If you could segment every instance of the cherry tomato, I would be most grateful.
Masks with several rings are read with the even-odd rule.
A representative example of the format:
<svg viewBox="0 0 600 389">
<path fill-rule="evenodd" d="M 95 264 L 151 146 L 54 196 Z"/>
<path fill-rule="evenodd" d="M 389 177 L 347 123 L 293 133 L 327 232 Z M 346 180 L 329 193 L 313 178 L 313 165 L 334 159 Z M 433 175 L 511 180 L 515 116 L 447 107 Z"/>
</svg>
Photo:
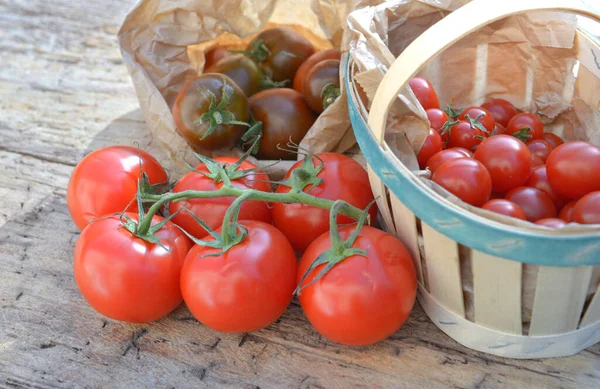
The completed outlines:
<svg viewBox="0 0 600 389">
<path fill-rule="evenodd" d="M 505 198 L 519 205 L 525 214 L 528 221 L 535 222 L 538 220 L 546 218 L 555 218 L 557 214 L 556 208 L 550 197 L 544 192 L 538 189 L 521 186 L 513 189 L 506 194 Z"/>
<path fill-rule="evenodd" d="M 231 197 L 219 197 L 217 198 L 198 198 L 185 201 L 171 202 L 168 209 L 172 215 L 184 207 L 189 211 L 183 210 L 173 217 L 172 221 L 184 229 L 193 236 L 199 239 L 206 237 L 208 233 L 193 217 L 190 212 L 206 223 L 214 231 L 222 225 L 226 211 L 235 199 Z M 213 179 L 193 171 L 183 176 L 173 188 L 172 192 L 182 192 L 188 190 L 198 190 L 205 191 L 218 190 L 223 186 L 223 182 L 218 182 Z M 256 220 L 271 223 L 271 210 L 266 202 L 258 201 L 244 201 L 240 208 L 239 218 L 246 220 Z M 238 188 L 245 189 L 249 188 L 267 192 L 271 191 L 267 174 L 260 172 L 256 172 L 235 180 L 231 180 L 232 185 Z M 237 158 L 231 157 L 219 157 L 214 160 L 224 165 L 229 165 L 237 162 Z M 256 168 L 254 164 L 244 161 L 237 170 L 241 171 Z M 201 172 L 209 173 L 207 166 L 201 163 L 196 169 Z"/>
<path fill-rule="evenodd" d="M 433 108 L 439 108 L 439 101 L 436 93 L 433 87 L 429 81 L 423 78 L 419 77 L 415 77 L 409 81 L 409 85 L 416 97 L 419 102 L 423 107 L 426 110 Z"/>
<path fill-rule="evenodd" d="M 574 208 L 577 202 L 577 199 L 566 204 L 561 210 L 559 214 L 559 218 L 567 222 L 567 223 L 572 222 L 574 221 L 573 216 Z"/>
<path fill-rule="evenodd" d="M 451 127 L 447 144 L 448 148 L 460 147 L 468 150 L 472 150 L 482 142 L 486 135 L 484 132 L 479 129 L 472 126 L 469 121 L 465 121 L 463 120 Z"/>
<path fill-rule="evenodd" d="M 447 161 L 437 168 L 432 178 L 433 181 L 464 201 L 469 204 L 476 206 L 480 206 L 486 203 L 489 199 L 492 188 L 492 182 L 490 174 L 482 163 L 473 159 L 459 158 Z"/>
<path fill-rule="evenodd" d="M 261 81 L 262 75 L 260 70 L 256 63 L 249 58 L 241 54 L 233 54 L 222 59 L 206 69 L 205 73 L 218 73 L 227 75 L 237 84 L 248 97 L 260 91 L 261 87 Z"/>
<path fill-rule="evenodd" d="M 145 172 L 148 176 L 151 184 L 167 183 L 168 179 L 167 174 L 158 161 L 145 151 L 126 146 L 111 146 L 94 151 L 82 159 L 72 172 L 67 191 L 67 203 L 70 215 L 77 227 L 81 230 L 91 221 L 106 215 L 126 211 L 137 212 L 137 203 L 135 199 L 138 188 L 138 182 L 141 177 L 141 172 Z"/>
<path fill-rule="evenodd" d="M 505 127 L 498 123 L 495 123 L 495 125 L 494 129 L 490 134 L 490 136 L 505 134 L 506 134 L 507 131 Z"/>
<path fill-rule="evenodd" d="M 330 59 L 340 59 L 341 55 L 340 51 L 336 49 L 329 49 L 325 50 L 319 51 L 313 54 L 304 61 L 298 69 L 295 75 L 293 85 L 293 89 L 297 90 L 298 92 L 302 93 L 304 92 L 303 88 L 305 79 L 307 74 L 314 66 L 322 61 Z"/>
<path fill-rule="evenodd" d="M 426 167 L 432 174 L 436 171 L 438 167 L 448 160 L 459 158 L 473 158 L 473 153 L 469 150 L 462 148 L 456 147 L 440 151 L 432 156 L 428 161 Z"/>
<path fill-rule="evenodd" d="M 233 54 L 228 50 L 221 47 L 215 47 L 205 53 L 205 60 L 204 69 L 208 68 L 222 59 Z"/>
<path fill-rule="evenodd" d="M 523 220 L 526 220 L 526 216 L 522 209 L 515 203 L 511 201 L 504 199 L 493 199 L 486 202 L 481 208 L 500 214 Z"/>
<path fill-rule="evenodd" d="M 91 307 L 103 315 L 112 319 L 135 323 L 144 323 L 156 320 L 166 315 L 178 306 L 182 300 L 180 288 L 180 273 L 185 257 L 192 245 L 190 241 L 179 228 L 168 222 L 154 234 L 164 247 L 154 243 L 150 243 L 135 236 L 123 227 L 118 214 L 97 221 L 87 226 L 83 231 L 77 241 L 74 254 L 74 270 L 75 280 L 82 294 Z M 152 226 L 165 219 L 155 215 L 152 220 Z M 127 213 L 130 218 L 137 221 L 137 214 Z"/>
<path fill-rule="evenodd" d="M 359 208 L 363 209 L 372 202 L 374 198 L 370 186 L 368 175 L 359 163 L 344 155 L 335 153 L 320 153 L 316 155 L 322 160 L 323 167 L 318 176 L 324 181 L 309 192 L 312 196 L 333 200 L 341 199 Z M 322 209 L 300 204 L 291 204 L 275 203 L 272 208 L 274 225 L 283 232 L 297 252 L 303 252 L 313 240 L 329 230 L 329 211 Z M 371 221 L 375 221 L 377 213 L 377 206 L 372 206 L 369 211 Z M 340 215 L 337 220 L 341 224 L 346 224 L 354 222 L 350 218 Z M 291 167 L 283 179 L 289 178 L 293 170 L 301 166 L 302 160 Z M 277 189 L 277 193 L 288 193 L 290 188 L 281 184 Z M 319 163 L 317 159 L 313 157 L 314 166 Z M 305 191 L 311 187 L 306 187 Z"/>
<path fill-rule="evenodd" d="M 295 160 L 297 155 L 277 148 L 279 147 L 286 148 L 291 139 L 294 144 L 299 144 L 315 121 L 317 116 L 307 105 L 302 94 L 292 89 L 284 88 L 276 88 L 262 91 L 256 94 L 250 99 L 250 106 L 255 119 L 263 122 L 263 134 L 259 146 L 259 150 L 256 157 L 265 160 Z"/>
<path fill-rule="evenodd" d="M 350 256 L 337 264 L 319 280 L 303 289 L 298 297 L 307 318 L 319 333 L 336 342 L 347 345 L 366 345 L 375 343 L 388 337 L 397 331 L 407 319 L 415 302 L 416 292 L 416 274 L 410 253 L 398 239 L 380 230 L 367 226 L 362 228 L 352 247 L 367 251 L 367 256 L 357 255 Z M 317 238 L 310 246 L 300 261 L 298 276 L 298 282 L 319 255 L 332 246 L 328 232 Z M 308 285 L 322 269 L 324 264 L 314 268 L 308 275 L 302 285 Z M 340 228 L 341 239 L 347 239 L 355 229 L 354 225 Z"/>
<path fill-rule="evenodd" d="M 483 108 L 490 112 L 493 116 L 496 122 L 500 124 L 501 126 L 506 127 L 511 119 L 517 114 L 517 110 L 513 104 L 506 100 L 502 99 L 492 99 L 482 105 L 482 109 Z"/>
<path fill-rule="evenodd" d="M 420 168 L 424 170 L 427 165 L 427 163 L 432 156 L 439 152 L 443 150 L 443 144 L 442 139 L 438 132 L 431 127 L 429 133 L 419 152 L 417 157 Z"/>
<path fill-rule="evenodd" d="M 495 121 L 494 117 L 491 112 L 488 111 L 484 108 L 475 106 L 471 106 L 464 109 L 459 116 L 459 120 L 464 121 L 468 121 L 466 116 L 468 115 L 471 119 L 476 119 L 488 132 L 484 134 L 487 136 L 494 130 L 495 126 Z"/>
<path fill-rule="evenodd" d="M 545 162 L 550 153 L 553 149 L 551 144 L 545 140 L 541 139 L 531 139 L 526 142 L 527 146 L 533 155 L 536 155 Z"/>
<path fill-rule="evenodd" d="M 525 183 L 530 175 L 532 167 L 531 158 L 531 154 L 527 146 L 517 139 L 507 135 L 497 135 L 487 139 L 478 146 L 474 154 L 474 158 L 478 160 L 486 167 L 490 174 L 492 179 L 492 191 L 500 193 L 505 193 L 510 190 Z"/>
<path fill-rule="evenodd" d="M 230 149 L 237 144 L 247 127 L 239 124 L 216 124 L 214 131 L 209 134 L 209 130 L 211 126 L 211 121 L 202 115 L 210 112 L 211 102 L 214 107 L 222 102 L 224 98 L 227 100 L 226 111 L 231 113 L 235 121 L 248 123 L 250 116 L 250 111 L 247 98 L 244 93 L 231 78 L 223 74 L 211 73 L 205 73 L 194 79 L 189 80 L 178 93 L 173 108 L 174 120 L 179 132 L 195 151 L 200 152 L 204 150 Z"/>
<path fill-rule="evenodd" d="M 579 198 L 591 192 L 600 190 L 600 147 L 595 146 L 585 142 L 576 141 L 562 144 L 551 152 L 546 162 L 549 181 L 551 186 L 558 194 L 572 199 Z"/>
<path fill-rule="evenodd" d="M 541 219 L 535 222 L 535 224 L 544 226 L 550 228 L 554 229 L 558 229 L 563 227 L 567 225 L 567 224 L 564 220 L 557 218 L 544 218 L 546 219 Z"/>
<path fill-rule="evenodd" d="M 239 223 L 246 227 L 248 235 L 242 242 L 232 247 L 223 254 L 219 254 L 220 250 L 196 245 L 188 252 L 181 274 L 181 290 L 186 304 L 195 318 L 208 327 L 221 332 L 249 332 L 259 330 L 274 322 L 285 310 L 291 301 L 296 284 L 297 264 L 295 253 L 283 234 L 271 225 L 257 221 L 243 221 Z"/>
<path fill-rule="evenodd" d="M 561 209 L 568 200 L 557 194 L 552 188 L 549 182 L 547 174 L 547 170 L 546 166 L 539 166 L 533 168 L 530 176 L 524 186 L 532 187 L 540 190 L 548 194 L 554 203 L 557 209 Z"/>
<path fill-rule="evenodd" d="M 532 167 L 546 166 L 545 165 L 545 161 L 538 155 L 533 155 L 532 153 Z"/>
<path fill-rule="evenodd" d="M 553 149 L 564 143 L 564 140 L 560 137 L 559 136 L 552 133 L 543 132 L 542 139 L 546 140 L 551 145 Z"/>
<path fill-rule="evenodd" d="M 573 209 L 572 217 L 574 222 L 582 224 L 600 224 L 600 191 L 595 191 L 597 192 L 592 192 L 584 196 L 577 201 Z"/>
<path fill-rule="evenodd" d="M 340 78 L 339 73 L 340 63 L 339 59 L 323 60 L 315 65 L 308 73 L 305 78 L 303 89 L 303 94 L 307 104 L 311 109 L 317 113 L 321 113 L 330 105 L 335 101 L 340 94 Z"/>
<path fill-rule="evenodd" d="M 520 140 L 525 141 L 529 139 L 538 139 L 542 138 L 544 127 L 542 122 L 536 115 L 529 113 L 519 113 L 511 119 L 506 128 L 508 134 L 518 137 Z"/>
<path fill-rule="evenodd" d="M 428 119 L 430 123 L 431 128 L 435 129 L 436 131 L 441 129 L 445 123 L 449 120 L 447 113 L 442 110 L 438 108 L 431 108 L 426 111 Z"/>
</svg>

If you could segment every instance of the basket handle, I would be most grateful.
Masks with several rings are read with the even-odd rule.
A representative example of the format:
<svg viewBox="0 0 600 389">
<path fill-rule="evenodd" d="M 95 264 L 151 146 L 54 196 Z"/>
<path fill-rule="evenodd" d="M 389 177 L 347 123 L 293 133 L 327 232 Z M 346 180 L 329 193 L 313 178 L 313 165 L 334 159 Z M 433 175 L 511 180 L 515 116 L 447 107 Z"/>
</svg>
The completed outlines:
<svg viewBox="0 0 600 389">
<path fill-rule="evenodd" d="M 384 137 L 387 112 L 401 90 L 426 64 L 431 58 L 464 37 L 484 26 L 506 17 L 530 11 L 552 10 L 559 11 L 565 11 L 589 17 L 600 22 L 600 15 L 582 0 L 518 0 L 502 1 L 474 0 L 453 12 L 429 28 L 411 43 L 394 61 L 380 83 L 372 103 L 368 121 L 369 127 L 377 141 L 381 144 Z"/>
</svg>

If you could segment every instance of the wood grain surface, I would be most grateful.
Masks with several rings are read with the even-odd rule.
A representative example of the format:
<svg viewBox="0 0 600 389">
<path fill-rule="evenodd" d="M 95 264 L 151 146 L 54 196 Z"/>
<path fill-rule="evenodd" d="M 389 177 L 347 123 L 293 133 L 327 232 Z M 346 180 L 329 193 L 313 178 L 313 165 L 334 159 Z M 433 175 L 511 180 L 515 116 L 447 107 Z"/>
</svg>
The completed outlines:
<svg viewBox="0 0 600 389">
<path fill-rule="evenodd" d="M 165 156 L 151 138 L 140 115 L 135 94 L 117 48 L 115 35 L 133 0 L 70 1 L 0 0 L 0 388 L 409 388 L 600 388 L 600 346 L 596 345 L 574 357 L 544 360 L 518 361 L 489 356 L 462 347 L 437 329 L 418 306 L 402 329 L 387 340 L 370 347 L 358 348 L 342 347 L 323 338 L 313 330 L 295 301 L 275 324 L 257 333 L 235 335 L 219 334 L 197 323 L 183 305 L 159 322 L 145 325 L 129 325 L 102 318 L 85 303 L 73 281 L 72 252 L 79 233 L 68 215 L 65 196 L 69 175 L 79 159 L 92 150 L 110 144 L 131 144 L 136 141 L 179 175 L 177 166 Z"/>
</svg>

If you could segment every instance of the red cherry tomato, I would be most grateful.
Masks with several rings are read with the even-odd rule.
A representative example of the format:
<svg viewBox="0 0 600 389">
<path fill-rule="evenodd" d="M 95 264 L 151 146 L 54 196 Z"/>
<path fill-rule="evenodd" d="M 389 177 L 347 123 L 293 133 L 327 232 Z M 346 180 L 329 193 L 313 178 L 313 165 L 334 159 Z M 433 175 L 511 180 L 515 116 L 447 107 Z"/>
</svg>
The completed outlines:
<svg viewBox="0 0 600 389">
<path fill-rule="evenodd" d="M 489 173 L 483 164 L 477 160 L 464 158 L 460 158 L 447 161 L 437 168 L 436 172 L 433 175 L 432 180 L 467 203 L 476 206 L 480 206 L 487 202 L 490 196 L 492 188 L 492 181 Z"/>
<path fill-rule="evenodd" d="M 548 133 L 546 132 L 542 134 L 542 139 L 546 140 L 549 144 L 550 143 L 553 149 L 564 143 L 564 140 L 560 137 L 559 136 L 552 133 Z"/>
<path fill-rule="evenodd" d="M 511 201 L 504 199 L 492 199 L 485 203 L 481 208 L 500 214 L 516 218 L 523 220 L 527 220 L 525 214 L 521 208 L 515 203 Z"/>
<path fill-rule="evenodd" d="M 584 224 L 600 224 L 600 191 L 596 191 L 588 194 L 579 199 L 576 203 L 573 209 L 573 221 L 577 223 Z"/>
<path fill-rule="evenodd" d="M 533 168 L 530 176 L 524 186 L 532 187 L 540 190 L 548 194 L 554 203 L 557 209 L 561 209 L 568 200 L 557 194 L 552 188 L 549 182 L 547 174 L 547 170 L 546 166 L 538 166 Z"/>
<path fill-rule="evenodd" d="M 496 122 L 500 124 L 504 127 L 506 127 L 511 119 L 517 114 L 517 110 L 513 104 L 506 100 L 502 99 L 492 99 L 482 105 L 482 109 L 483 108 L 490 112 L 493 116 Z"/>
<path fill-rule="evenodd" d="M 542 138 L 544 127 L 542 122 L 536 115 L 529 113 L 519 113 L 511 119 L 506 128 L 508 134 L 515 136 L 524 141 L 531 139 L 538 139 Z"/>
<path fill-rule="evenodd" d="M 552 187 L 558 194 L 572 199 L 579 198 L 591 192 L 600 190 L 600 147 L 595 146 L 585 142 L 576 141 L 562 144 L 551 152 L 546 162 L 549 181 Z"/>
<path fill-rule="evenodd" d="M 523 185 L 527 180 L 531 172 L 532 159 L 530 151 L 524 143 L 513 137 L 506 135 L 497 135 L 487 139 L 478 146 L 474 154 L 474 158 L 479 161 L 486 167 L 490 174 L 492 179 L 492 190 L 495 192 L 504 193 L 516 187 Z"/>
<path fill-rule="evenodd" d="M 398 239 L 380 230 L 368 226 L 362 228 L 352 247 L 364 249 L 367 253 L 367 257 L 359 255 L 350 256 L 337 264 L 319 280 L 303 289 L 298 297 L 307 318 L 319 333 L 336 342 L 347 345 L 366 345 L 375 343 L 389 337 L 401 327 L 411 312 L 416 296 L 416 274 L 410 253 Z M 315 240 L 307 250 L 301 260 L 298 275 L 298 282 L 319 255 L 332 246 L 329 234 L 325 233 Z M 325 265 L 321 265 L 314 268 L 308 275 L 302 285 L 308 285 L 322 269 Z M 354 225 L 340 228 L 341 239 L 347 239 L 354 231 Z"/>
<path fill-rule="evenodd" d="M 459 147 L 472 150 L 481 143 L 483 139 L 485 139 L 486 134 L 478 128 L 474 128 L 469 122 L 463 120 L 450 128 L 450 133 L 448 139 L 448 148 Z"/>
<path fill-rule="evenodd" d="M 544 192 L 538 189 L 521 186 L 513 189 L 506 194 L 505 198 L 519 205 L 525 214 L 528 221 L 535 222 L 538 220 L 546 218 L 555 218 L 557 214 L 556 208 L 550 197 Z"/>
<path fill-rule="evenodd" d="M 423 78 L 419 77 L 415 77 L 408 82 L 410 86 L 417 99 L 426 111 L 427 110 L 433 108 L 439 108 L 439 101 L 436 93 L 433 87 L 429 81 Z"/>
<path fill-rule="evenodd" d="M 498 123 L 495 123 L 495 125 L 494 129 L 491 133 L 490 136 L 505 134 L 506 134 L 507 131 L 505 127 Z"/>
<path fill-rule="evenodd" d="M 533 155 L 537 155 L 541 160 L 545 162 L 547 158 L 553 149 L 551 144 L 545 140 L 541 139 L 531 139 L 526 142 L 527 146 Z"/>
<path fill-rule="evenodd" d="M 435 129 L 436 131 L 440 129 L 449 119 L 447 113 L 442 110 L 438 108 L 431 108 L 426 110 L 427 116 L 430 123 L 431 128 Z"/>
<path fill-rule="evenodd" d="M 567 223 L 572 222 L 574 221 L 573 216 L 574 208 L 577 202 L 577 199 L 566 204 L 561 210 L 559 214 L 559 218 L 567 222 Z"/>
<path fill-rule="evenodd" d="M 426 139 L 419 152 L 417 157 L 420 169 L 425 169 L 427 163 L 432 156 L 439 152 L 443 149 L 443 144 L 442 139 L 438 132 L 432 128 L 430 128 L 429 134 Z"/>
<path fill-rule="evenodd" d="M 487 131 L 487 133 L 484 132 L 486 136 L 490 134 L 494 129 L 495 125 L 495 121 L 494 117 L 491 112 L 490 112 L 484 108 L 475 106 L 471 106 L 464 109 L 459 116 L 459 120 L 463 121 L 467 120 L 466 116 L 468 115 L 471 119 L 475 119 L 484 126 Z"/>
<path fill-rule="evenodd" d="M 538 155 L 532 155 L 532 167 L 546 166 L 545 165 L 545 161 Z"/>
<path fill-rule="evenodd" d="M 457 147 L 440 151 L 431 157 L 428 161 L 426 168 L 433 174 L 437 169 L 441 165 L 445 162 L 452 159 L 461 158 L 473 158 L 473 153 L 466 149 Z"/>
<path fill-rule="evenodd" d="M 544 226 L 550 228 L 554 229 L 558 229 L 563 227 L 567 225 L 567 224 L 564 220 L 557 218 L 544 218 L 546 219 L 541 219 L 535 222 L 535 224 Z"/>
</svg>

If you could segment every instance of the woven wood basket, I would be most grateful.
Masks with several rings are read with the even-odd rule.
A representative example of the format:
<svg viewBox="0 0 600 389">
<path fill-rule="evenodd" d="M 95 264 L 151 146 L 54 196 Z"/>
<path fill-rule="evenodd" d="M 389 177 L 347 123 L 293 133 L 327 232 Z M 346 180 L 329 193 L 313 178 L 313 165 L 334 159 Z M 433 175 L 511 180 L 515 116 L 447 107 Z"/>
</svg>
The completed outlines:
<svg viewBox="0 0 600 389">
<path fill-rule="evenodd" d="M 388 110 L 409 80 L 421 71 L 431 59 L 462 38 L 482 27 L 509 16 L 531 11 L 548 10 L 575 13 L 600 21 L 600 16 L 581 0 L 531 0 L 498 2 L 475 0 L 447 16 L 424 32 L 396 58 L 380 84 L 368 114 L 362 102 L 352 76 L 352 64 L 350 59 L 345 76 L 351 118 L 357 139 L 369 165 L 372 186 L 386 228 L 400 238 L 412 252 L 419 277 L 418 299 L 429 317 L 445 333 L 467 347 L 488 353 L 511 358 L 539 358 L 572 355 L 600 341 L 600 292 L 593 282 L 600 270 L 600 230 L 558 233 L 507 225 L 470 212 L 439 194 L 407 168 L 396 156 L 384 139 Z M 594 38 L 578 29 L 576 33 L 576 50 L 580 66 L 570 92 L 563 95 L 581 99 L 597 114 L 600 110 L 600 46 Z M 523 317 L 525 309 L 523 290 L 529 290 L 532 296 L 527 321 Z M 465 287 L 468 283 L 471 296 L 466 299 Z M 535 269 L 535 277 L 526 276 L 530 269 Z M 494 69 L 482 69 L 489 74 Z"/>
</svg>

